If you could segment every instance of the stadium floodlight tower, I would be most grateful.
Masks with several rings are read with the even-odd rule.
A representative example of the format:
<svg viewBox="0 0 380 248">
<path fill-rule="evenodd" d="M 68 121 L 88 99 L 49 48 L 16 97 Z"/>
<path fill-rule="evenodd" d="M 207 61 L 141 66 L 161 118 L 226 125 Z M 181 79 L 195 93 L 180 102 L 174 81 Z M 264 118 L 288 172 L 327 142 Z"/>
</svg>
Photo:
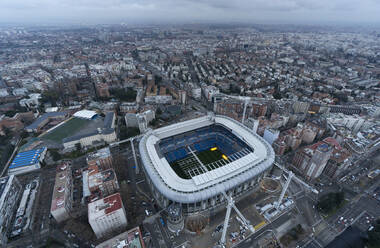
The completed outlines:
<svg viewBox="0 0 380 248">
<path fill-rule="evenodd" d="M 228 222 L 230 218 L 232 208 L 233 208 L 241 219 L 244 226 L 248 229 L 253 233 L 255 232 L 255 230 L 253 226 L 250 223 L 237 208 L 234 201 L 232 197 L 228 195 L 223 191 L 223 195 L 227 201 L 227 209 L 225 219 L 224 218 L 223 230 L 221 238 L 219 242 L 219 247 L 225 247 L 226 241 L 226 235 L 228 226 Z"/>
<path fill-rule="evenodd" d="M 294 173 L 291 171 L 289 171 L 288 177 L 280 195 L 279 199 L 275 205 L 275 208 L 278 209 L 281 204 L 285 194 L 290 184 L 292 177 L 293 179 Z"/>
</svg>

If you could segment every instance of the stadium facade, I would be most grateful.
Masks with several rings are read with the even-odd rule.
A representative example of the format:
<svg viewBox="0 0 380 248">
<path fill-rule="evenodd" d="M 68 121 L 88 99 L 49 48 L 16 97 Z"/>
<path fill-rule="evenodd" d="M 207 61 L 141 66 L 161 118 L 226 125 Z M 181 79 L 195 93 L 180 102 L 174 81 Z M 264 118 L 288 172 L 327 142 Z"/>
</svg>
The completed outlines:
<svg viewBox="0 0 380 248">
<path fill-rule="evenodd" d="M 261 178 L 271 169 L 275 156 L 273 149 L 264 139 L 242 124 L 226 116 L 210 115 L 149 131 L 142 137 L 139 146 L 144 171 L 147 176 L 149 184 L 158 203 L 162 207 L 166 207 L 173 203 L 181 205 L 185 215 L 197 212 L 207 211 L 222 206 L 225 200 L 222 193 L 223 191 L 237 198 L 257 189 Z"/>
</svg>

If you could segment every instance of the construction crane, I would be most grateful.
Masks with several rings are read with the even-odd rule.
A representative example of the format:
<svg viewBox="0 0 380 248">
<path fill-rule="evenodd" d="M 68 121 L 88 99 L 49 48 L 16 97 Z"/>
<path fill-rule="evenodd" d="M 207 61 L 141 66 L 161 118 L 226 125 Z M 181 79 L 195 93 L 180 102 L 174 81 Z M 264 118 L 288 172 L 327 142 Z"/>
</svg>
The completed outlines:
<svg viewBox="0 0 380 248">
<path fill-rule="evenodd" d="M 242 221 L 243 225 L 253 233 L 255 232 L 255 230 L 253 226 L 250 223 L 242 214 L 237 208 L 233 199 L 230 195 L 227 195 L 224 191 L 222 192 L 224 197 L 227 201 L 227 204 L 226 209 L 227 207 L 226 215 L 224 221 L 222 235 L 218 246 L 221 247 L 225 247 L 226 243 L 226 236 L 228 225 L 228 221 L 229 221 L 232 209 L 233 208 Z"/>
<path fill-rule="evenodd" d="M 288 177 L 280 195 L 279 199 L 275 205 L 276 208 L 278 208 L 281 204 L 284 196 L 289 186 L 292 179 L 293 179 L 297 182 L 303 186 L 308 190 L 316 194 L 320 193 L 319 192 L 311 186 L 306 183 L 297 177 L 295 175 L 293 172 L 288 170 L 284 167 L 276 162 L 274 164 L 288 174 Z"/>
</svg>

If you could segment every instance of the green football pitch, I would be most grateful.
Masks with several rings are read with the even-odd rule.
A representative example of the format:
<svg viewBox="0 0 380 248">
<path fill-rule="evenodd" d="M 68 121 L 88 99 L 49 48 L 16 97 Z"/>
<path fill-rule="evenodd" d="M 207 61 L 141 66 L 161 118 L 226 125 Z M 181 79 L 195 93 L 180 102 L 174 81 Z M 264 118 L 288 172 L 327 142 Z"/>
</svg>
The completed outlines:
<svg viewBox="0 0 380 248">
<path fill-rule="evenodd" d="M 188 172 L 189 171 L 200 167 L 200 166 L 199 162 L 195 159 L 193 155 L 189 154 L 188 156 L 180 160 L 175 161 L 170 164 L 172 169 L 176 172 L 176 174 L 182 178 L 186 179 L 190 179 L 191 177 Z M 224 161 L 223 156 L 222 158 L 223 153 L 218 149 L 217 150 L 211 151 L 212 150 L 207 150 L 196 153 L 196 155 L 203 164 L 207 169 L 208 170 L 212 170 L 212 169 L 220 167 L 220 165 L 216 164 L 214 162 L 221 160 L 224 162 L 218 164 L 223 164 L 223 165 L 228 161 Z M 209 165 L 214 163 L 214 167 L 214 168 Z"/>
<path fill-rule="evenodd" d="M 65 138 L 73 135 L 82 128 L 86 126 L 89 122 L 89 120 L 81 119 L 77 118 L 73 118 L 68 121 L 55 129 L 44 135 L 41 138 L 54 141 L 56 142 L 60 142 Z"/>
</svg>

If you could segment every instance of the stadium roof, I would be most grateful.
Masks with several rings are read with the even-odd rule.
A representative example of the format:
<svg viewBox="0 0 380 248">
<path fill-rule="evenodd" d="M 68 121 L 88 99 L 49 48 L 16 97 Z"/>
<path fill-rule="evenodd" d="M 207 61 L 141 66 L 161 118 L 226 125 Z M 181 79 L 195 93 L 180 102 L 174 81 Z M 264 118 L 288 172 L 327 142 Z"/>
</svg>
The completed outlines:
<svg viewBox="0 0 380 248">
<path fill-rule="evenodd" d="M 20 167 L 33 165 L 39 162 L 39 159 L 42 153 L 48 148 L 45 147 L 43 147 L 39 149 L 35 149 L 19 153 L 18 153 L 9 167 L 11 169 Z"/>
<path fill-rule="evenodd" d="M 87 119 L 91 119 L 98 114 L 94 111 L 88 110 L 79 110 L 81 111 L 77 111 L 73 116 L 79 118 Z"/>
<path fill-rule="evenodd" d="M 190 203 L 205 200 L 237 186 L 238 185 L 251 180 L 271 167 L 274 161 L 274 152 L 271 146 L 261 137 L 254 133 L 248 128 L 240 123 L 226 116 L 207 116 L 175 124 L 148 132 L 142 138 L 139 146 L 142 160 L 146 171 L 156 188 L 166 197 L 174 201 L 185 203 Z M 156 149 L 156 145 L 161 139 L 203 127 L 211 125 L 216 123 L 222 125 L 228 129 L 241 140 L 246 142 L 249 146 L 253 148 L 253 152 L 222 167 L 207 172 L 188 179 L 181 178 L 173 171 L 165 157 L 159 155 Z"/>
</svg>

